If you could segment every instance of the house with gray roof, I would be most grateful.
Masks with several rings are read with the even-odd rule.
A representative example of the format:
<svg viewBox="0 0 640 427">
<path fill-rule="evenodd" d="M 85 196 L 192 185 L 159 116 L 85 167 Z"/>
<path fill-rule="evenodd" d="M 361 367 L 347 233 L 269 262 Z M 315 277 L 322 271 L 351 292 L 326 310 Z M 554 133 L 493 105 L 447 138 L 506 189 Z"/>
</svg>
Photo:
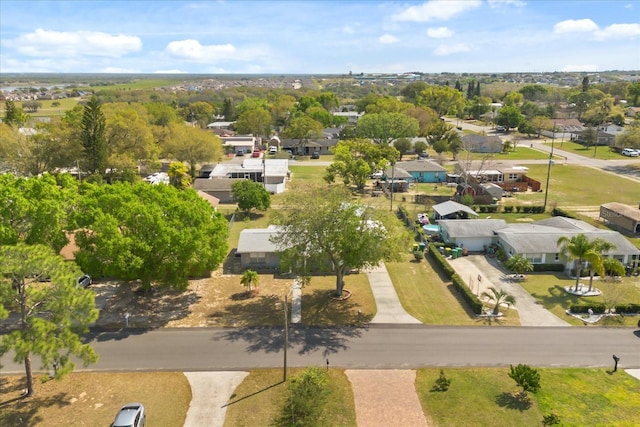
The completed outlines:
<svg viewBox="0 0 640 427">
<path fill-rule="evenodd" d="M 401 169 L 411 175 L 414 181 L 422 183 L 437 183 L 446 181 L 447 170 L 436 162 L 430 160 L 420 159 L 400 162 L 395 165 L 396 170 Z"/>
<path fill-rule="evenodd" d="M 203 192 L 218 199 L 220 203 L 235 203 L 231 189 L 233 182 L 237 181 L 237 179 L 217 178 L 196 178 L 193 182 L 192 186 L 195 190 Z"/>
<path fill-rule="evenodd" d="M 640 234 L 640 207 L 636 208 L 632 206 L 616 202 L 612 202 L 600 205 L 600 217 L 609 227 L 633 234 Z"/>
<path fill-rule="evenodd" d="M 432 206 L 433 212 L 432 220 L 436 221 L 445 219 L 449 219 L 468 218 L 469 215 L 477 217 L 479 215 L 472 209 L 467 206 L 451 200 L 449 200 Z"/>
<path fill-rule="evenodd" d="M 280 227 L 271 224 L 268 228 L 245 229 L 241 231 L 236 252 L 241 257 L 241 264 L 243 268 L 279 268 L 280 264 L 280 255 L 281 249 L 270 240 L 280 232 Z"/>
<path fill-rule="evenodd" d="M 462 135 L 461 141 L 466 149 L 471 152 L 482 153 L 501 153 L 503 148 L 503 143 L 499 136 L 491 135 L 471 134 Z"/>
<path fill-rule="evenodd" d="M 462 219 L 458 220 L 439 220 L 438 224 L 440 228 L 440 235 L 445 242 L 452 243 L 459 247 L 465 248 L 469 251 L 483 251 L 491 245 L 497 243 L 497 237 L 494 232 L 496 229 L 500 229 L 507 226 L 506 220 L 498 219 Z"/>
</svg>

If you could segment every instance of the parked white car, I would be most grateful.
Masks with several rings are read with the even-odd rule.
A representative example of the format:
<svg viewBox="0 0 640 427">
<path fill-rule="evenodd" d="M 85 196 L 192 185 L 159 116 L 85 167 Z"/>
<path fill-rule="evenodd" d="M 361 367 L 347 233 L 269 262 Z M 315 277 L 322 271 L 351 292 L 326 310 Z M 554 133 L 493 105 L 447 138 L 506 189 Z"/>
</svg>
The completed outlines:
<svg viewBox="0 0 640 427">
<path fill-rule="evenodd" d="M 630 148 L 625 148 L 622 150 L 622 154 L 626 156 L 632 157 L 636 157 L 640 156 L 640 152 L 637 150 Z"/>
</svg>

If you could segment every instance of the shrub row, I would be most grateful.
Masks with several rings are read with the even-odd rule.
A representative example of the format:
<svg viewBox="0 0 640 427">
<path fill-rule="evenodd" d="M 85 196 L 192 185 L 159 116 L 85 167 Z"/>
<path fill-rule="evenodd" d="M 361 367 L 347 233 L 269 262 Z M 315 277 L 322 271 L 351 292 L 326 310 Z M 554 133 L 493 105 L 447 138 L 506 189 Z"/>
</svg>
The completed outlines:
<svg viewBox="0 0 640 427">
<path fill-rule="evenodd" d="M 562 264 L 555 264 L 552 263 L 548 264 L 533 264 L 533 272 L 556 271 L 560 272 L 564 271 L 564 265 Z"/>
<path fill-rule="evenodd" d="M 604 303 L 593 303 L 589 304 L 572 304 L 569 309 L 571 313 L 577 314 L 586 313 L 591 309 L 594 314 L 601 314 L 605 313 L 606 307 Z"/>
<path fill-rule="evenodd" d="M 431 243 L 428 248 L 428 252 L 432 260 L 434 260 L 436 264 L 438 264 L 447 277 L 451 280 L 454 286 L 460 293 L 463 299 L 469 306 L 475 314 L 481 314 L 482 310 L 483 304 L 464 282 L 460 276 L 455 273 L 455 271 L 446 260 L 444 256 L 439 251 L 439 246 Z"/>
<path fill-rule="evenodd" d="M 569 218 L 574 219 L 576 219 L 576 217 L 570 213 L 562 209 L 558 208 L 554 208 L 551 213 L 553 217 L 554 216 L 560 216 Z"/>
<path fill-rule="evenodd" d="M 640 304 L 636 303 L 631 303 L 627 304 L 619 304 L 615 306 L 615 312 L 619 314 L 640 314 Z"/>
<path fill-rule="evenodd" d="M 511 213 L 515 212 L 518 213 L 529 213 L 527 214 L 544 213 L 544 206 L 515 206 L 511 205 L 507 206 L 502 206 L 502 210 L 499 205 L 476 205 L 472 208 L 477 212 L 482 213 L 500 213 L 498 212 Z"/>
</svg>

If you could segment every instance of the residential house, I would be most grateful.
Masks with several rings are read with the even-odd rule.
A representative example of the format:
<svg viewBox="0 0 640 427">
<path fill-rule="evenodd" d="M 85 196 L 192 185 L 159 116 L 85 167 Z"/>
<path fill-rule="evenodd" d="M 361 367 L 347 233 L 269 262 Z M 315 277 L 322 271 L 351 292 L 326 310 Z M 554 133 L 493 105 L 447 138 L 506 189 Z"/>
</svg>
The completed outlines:
<svg viewBox="0 0 640 427">
<path fill-rule="evenodd" d="M 503 143 L 500 137 L 493 135 L 467 134 L 461 137 L 463 145 L 468 151 L 478 153 L 500 153 L 503 149 Z"/>
<path fill-rule="evenodd" d="M 470 251 L 482 251 L 498 241 L 496 236 L 494 230 L 506 227 L 507 223 L 501 219 L 458 219 L 456 220 L 439 220 L 438 224 L 440 228 L 440 234 L 444 242 L 452 243 L 459 247 L 463 247 Z"/>
<path fill-rule="evenodd" d="M 261 141 L 255 137 L 250 135 L 243 136 L 237 136 L 221 137 L 222 142 L 224 147 L 230 147 L 229 150 L 235 153 L 241 152 L 247 154 L 252 152 L 254 148 L 260 145 Z"/>
<path fill-rule="evenodd" d="M 406 161 L 396 163 L 395 168 L 405 171 L 412 177 L 414 181 L 422 183 L 436 183 L 445 182 L 447 170 L 436 162 L 422 159 Z"/>
<path fill-rule="evenodd" d="M 640 207 L 636 208 L 632 206 L 616 202 L 612 202 L 600 205 L 600 217 L 609 227 L 618 229 L 622 231 L 634 234 L 640 234 Z"/>
<path fill-rule="evenodd" d="M 219 203 L 234 203 L 235 201 L 232 194 L 231 185 L 238 179 L 231 179 L 223 178 L 219 179 L 213 178 L 196 178 L 193 183 L 193 188 L 196 190 L 201 191 L 211 196 L 216 197 L 219 201 Z"/>
<path fill-rule="evenodd" d="M 286 182 L 290 175 L 288 167 L 288 159 L 275 159 L 245 158 L 241 164 L 223 163 L 216 165 L 209 175 L 210 179 L 226 180 L 235 179 L 248 179 L 257 182 L 264 183 L 266 190 L 277 195 L 285 191 Z"/>
<path fill-rule="evenodd" d="M 240 233 L 236 254 L 240 255 L 241 266 L 244 268 L 279 268 L 280 264 L 280 248 L 270 240 L 279 233 L 280 228 L 271 224 L 269 227 L 258 229 L 243 229 Z"/>
<path fill-rule="evenodd" d="M 592 130 L 588 129 L 583 131 L 572 135 L 571 140 L 583 144 L 594 145 L 591 139 L 592 137 Z M 597 130 L 597 139 L 595 145 L 602 146 L 608 146 L 612 145 L 615 140 L 615 135 L 610 134 L 599 130 Z"/>
</svg>

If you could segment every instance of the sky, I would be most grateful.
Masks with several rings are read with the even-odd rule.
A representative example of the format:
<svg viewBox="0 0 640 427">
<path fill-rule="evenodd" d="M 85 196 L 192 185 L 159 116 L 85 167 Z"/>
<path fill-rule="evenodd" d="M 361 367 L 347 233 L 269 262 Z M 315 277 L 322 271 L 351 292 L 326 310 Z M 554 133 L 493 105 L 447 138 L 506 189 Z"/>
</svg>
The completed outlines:
<svg viewBox="0 0 640 427">
<path fill-rule="evenodd" d="M 506 0 L 350 1 L 346 0 L 272 1 L 229 0 L 187 1 L 154 0 L 61 1 L 0 0 L 0 73 L 131 73 L 290 74 L 400 73 L 407 72 L 442 73 L 526 72 L 640 70 L 640 0 L 581 1 L 577 0 Z"/>
</svg>

